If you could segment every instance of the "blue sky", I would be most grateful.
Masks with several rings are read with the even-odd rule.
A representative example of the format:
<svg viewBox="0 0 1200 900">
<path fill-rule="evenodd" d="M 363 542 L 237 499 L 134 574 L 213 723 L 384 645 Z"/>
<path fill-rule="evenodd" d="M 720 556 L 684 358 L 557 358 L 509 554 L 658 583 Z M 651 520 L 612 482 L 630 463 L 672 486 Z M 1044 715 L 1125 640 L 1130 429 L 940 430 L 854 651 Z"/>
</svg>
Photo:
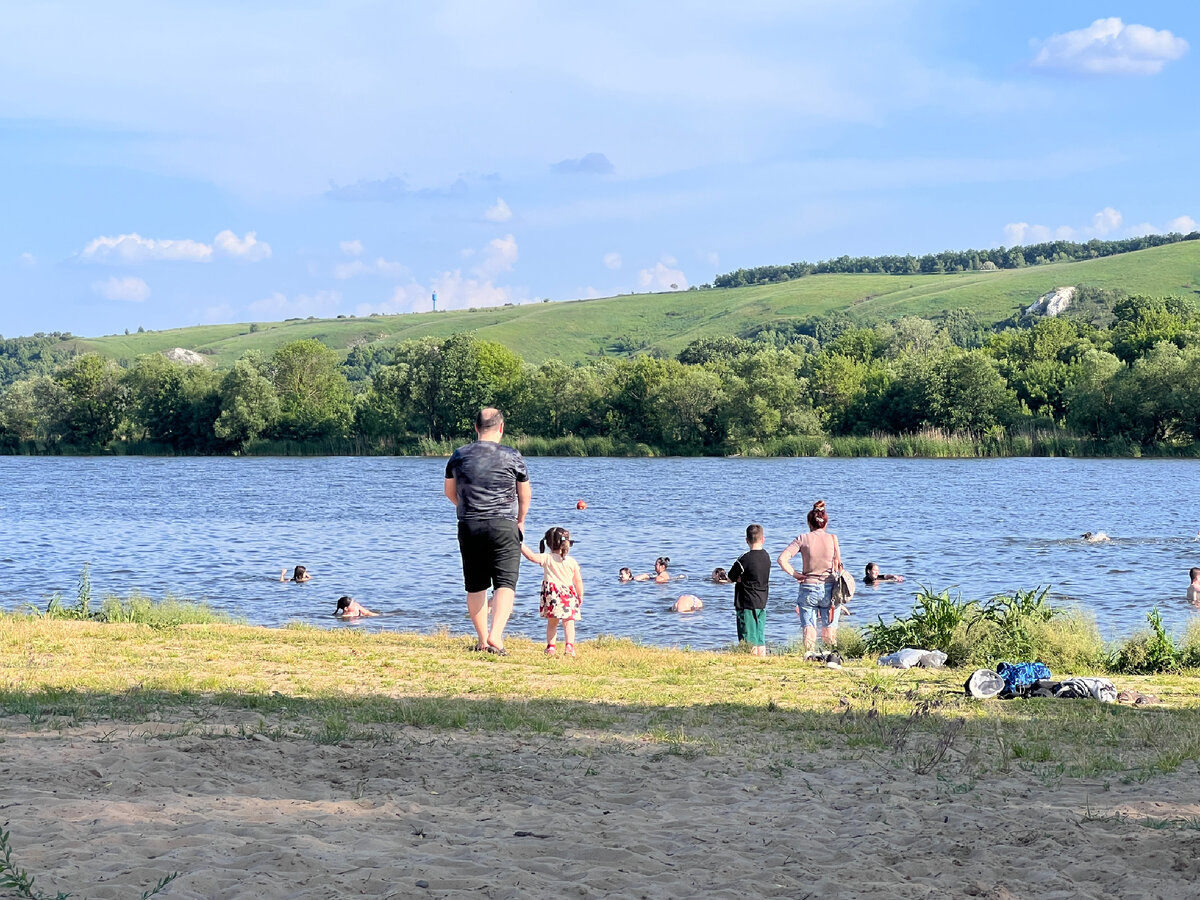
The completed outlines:
<svg viewBox="0 0 1200 900">
<path fill-rule="evenodd" d="M 434 289 L 442 309 L 682 288 L 739 267 L 836 256 L 930 251 L 1194 229 L 1200 217 L 1196 157 L 1200 3 L 970 2 L 538 2 L 114 2 L 101 4 L 45 2 L 6 8 L 0 31 L 0 335 L 66 330 L 85 335 L 206 323 L 427 310 Z"/>
</svg>

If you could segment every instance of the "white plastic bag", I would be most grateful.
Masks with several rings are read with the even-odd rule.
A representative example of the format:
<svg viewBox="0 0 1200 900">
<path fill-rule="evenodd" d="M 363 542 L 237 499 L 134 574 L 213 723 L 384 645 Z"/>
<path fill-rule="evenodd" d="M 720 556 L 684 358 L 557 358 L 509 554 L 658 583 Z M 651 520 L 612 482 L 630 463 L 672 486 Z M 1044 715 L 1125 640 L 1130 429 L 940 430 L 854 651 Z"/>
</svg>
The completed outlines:
<svg viewBox="0 0 1200 900">
<path fill-rule="evenodd" d="M 906 669 L 917 665 L 925 655 L 932 652 L 924 649 L 904 648 L 898 651 L 879 658 L 878 664 Z"/>
</svg>

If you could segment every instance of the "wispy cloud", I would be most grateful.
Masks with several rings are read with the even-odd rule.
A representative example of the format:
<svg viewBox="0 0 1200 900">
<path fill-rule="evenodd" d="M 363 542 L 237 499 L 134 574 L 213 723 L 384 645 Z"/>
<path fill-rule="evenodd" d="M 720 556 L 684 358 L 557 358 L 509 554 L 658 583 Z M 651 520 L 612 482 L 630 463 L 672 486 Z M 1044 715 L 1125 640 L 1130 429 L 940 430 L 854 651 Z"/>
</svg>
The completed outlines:
<svg viewBox="0 0 1200 900">
<path fill-rule="evenodd" d="M 1188 42 L 1166 30 L 1158 30 L 1142 25 L 1125 23 L 1118 17 L 1096 19 L 1089 27 L 1052 36 L 1044 41 L 1032 42 L 1038 51 L 1031 63 L 1036 68 L 1057 69 L 1091 75 L 1152 75 L 1160 73 L 1166 63 L 1182 57 L 1189 49 Z"/>
<path fill-rule="evenodd" d="M 149 299 L 151 292 L 149 287 L 143 279 L 133 276 L 120 277 L 113 276 L 103 281 L 94 282 L 91 286 L 93 291 L 107 299 L 121 301 L 139 303 Z"/>
<path fill-rule="evenodd" d="M 687 278 L 681 269 L 675 267 L 676 261 L 671 257 L 665 257 L 652 268 L 640 270 L 638 277 L 638 284 L 641 289 L 654 292 L 684 290 L 689 286 Z"/>
<path fill-rule="evenodd" d="M 361 241 L 357 240 L 342 241 L 339 245 L 341 252 L 346 255 L 353 256 L 361 255 L 364 251 L 364 246 Z"/>
<path fill-rule="evenodd" d="M 335 278 L 343 280 L 360 276 L 369 275 L 396 278 L 402 278 L 409 274 L 409 268 L 400 262 L 390 261 L 378 256 L 372 263 L 357 259 L 346 263 L 342 263 L 335 266 L 333 272 Z"/>
<path fill-rule="evenodd" d="M 482 279 L 492 279 L 498 275 L 512 270 L 518 259 L 518 245 L 513 235 L 509 234 L 504 237 L 491 240 L 482 251 L 482 258 L 474 270 Z"/>
<path fill-rule="evenodd" d="M 37 265 L 37 258 L 32 253 L 26 252 L 20 253 L 19 259 L 24 265 L 31 266 Z"/>
<path fill-rule="evenodd" d="M 341 304 L 342 296 L 338 291 L 319 291 L 312 295 L 302 294 L 290 298 L 282 292 L 274 292 L 266 298 L 252 302 L 249 306 L 249 311 L 257 317 L 266 319 L 290 317 L 305 317 L 309 316 L 324 317 L 336 315 Z"/>
<path fill-rule="evenodd" d="M 621 254 L 616 252 L 611 252 L 606 254 L 603 258 L 604 265 L 611 270 L 616 270 L 621 268 L 623 262 Z"/>
<path fill-rule="evenodd" d="M 1182 215 L 1171 220 L 1161 227 L 1146 221 L 1123 228 L 1124 215 L 1113 207 L 1106 207 L 1093 215 L 1088 226 L 1075 227 L 1064 225 L 1054 227 L 1024 222 L 1011 223 L 1003 227 L 1004 243 L 1008 245 L 1023 245 L 1040 243 L 1056 240 L 1082 240 L 1114 237 L 1118 232 L 1129 237 L 1171 232 L 1187 233 L 1196 230 L 1197 223 L 1191 216 Z"/>
<path fill-rule="evenodd" d="M 551 171 L 557 174 L 572 175 L 600 175 L 613 173 L 615 169 L 612 163 L 603 153 L 592 152 L 576 159 L 565 159 L 551 165 Z"/>
<path fill-rule="evenodd" d="M 214 239 L 213 250 L 213 255 L 252 262 L 260 261 L 271 257 L 272 251 L 269 245 L 256 239 L 256 232 L 249 232 L 242 238 L 238 238 L 232 231 L 226 230 L 219 233 Z"/>
<path fill-rule="evenodd" d="M 485 211 L 484 218 L 490 221 L 500 223 L 506 222 L 512 218 L 512 212 L 510 208 L 503 198 L 497 197 L 496 203 Z"/>
<path fill-rule="evenodd" d="M 113 237 L 103 236 L 94 239 L 80 252 L 80 258 L 87 261 L 123 264 L 134 264 L 157 261 L 209 262 L 216 258 L 225 258 L 253 262 L 269 258 L 272 253 L 270 245 L 257 240 L 255 232 L 248 232 L 242 239 L 228 229 L 219 233 L 211 244 L 189 239 L 162 239 L 144 238 L 136 233 L 124 234 Z"/>
<path fill-rule="evenodd" d="M 494 175 L 461 175 L 448 185 L 422 188 L 411 188 L 404 177 L 396 176 L 376 180 L 360 179 L 352 184 L 340 186 L 332 181 L 325 195 L 338 201 L 395 203 L 411 199 L 439 199 L 466 196 L 477 183 L 493 184 L 500 179 Z"/>
</svg>

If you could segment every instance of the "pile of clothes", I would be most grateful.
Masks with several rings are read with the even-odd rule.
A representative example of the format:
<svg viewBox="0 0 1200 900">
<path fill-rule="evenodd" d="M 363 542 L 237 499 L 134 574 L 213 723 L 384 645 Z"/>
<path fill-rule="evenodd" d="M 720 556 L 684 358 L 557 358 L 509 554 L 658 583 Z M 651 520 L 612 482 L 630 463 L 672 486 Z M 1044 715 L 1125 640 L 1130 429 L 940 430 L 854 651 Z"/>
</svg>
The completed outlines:
<svg viewBox="0 0 1200 900">
<path fill-rule="evenodd" d="M 1105 703 L 1123 702 L 1138 706 L 1143 706 L 1161 702 L 1156 696 L 1132 691 L 1118 691 L 1109 679 L 1097 677 L 1075 677 L 1059 680 L 1053 678 L 1048 667 L 1040 662 L 1000 662 L 995 670 L 979 669 L 971 674 L 964 686 L 968 695 L 979 698 L 999 698 L 1003 699 L 1037 697 L 1068 699 L 1090 699 Z"/>
</svg>

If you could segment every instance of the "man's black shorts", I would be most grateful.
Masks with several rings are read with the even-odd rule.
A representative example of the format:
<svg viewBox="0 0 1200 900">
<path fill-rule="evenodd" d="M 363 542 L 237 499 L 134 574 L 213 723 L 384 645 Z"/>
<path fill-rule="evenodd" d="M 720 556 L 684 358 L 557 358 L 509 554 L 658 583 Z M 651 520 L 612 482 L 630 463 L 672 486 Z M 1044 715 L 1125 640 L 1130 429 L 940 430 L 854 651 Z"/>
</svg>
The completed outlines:
<svg viewBox="0 0 1200 900">
<path fill-rule="evenodd" d="M 469 593 L 485 591 L 490 587 L 495 588 L 506 587 L 515 590 L 518 578 L 521 558 L 521 538 L 515 521 L 507 519 L 469 519 L 458 521 L 458 538 L 462 560 L 465 590 Z"/>
</svg>

